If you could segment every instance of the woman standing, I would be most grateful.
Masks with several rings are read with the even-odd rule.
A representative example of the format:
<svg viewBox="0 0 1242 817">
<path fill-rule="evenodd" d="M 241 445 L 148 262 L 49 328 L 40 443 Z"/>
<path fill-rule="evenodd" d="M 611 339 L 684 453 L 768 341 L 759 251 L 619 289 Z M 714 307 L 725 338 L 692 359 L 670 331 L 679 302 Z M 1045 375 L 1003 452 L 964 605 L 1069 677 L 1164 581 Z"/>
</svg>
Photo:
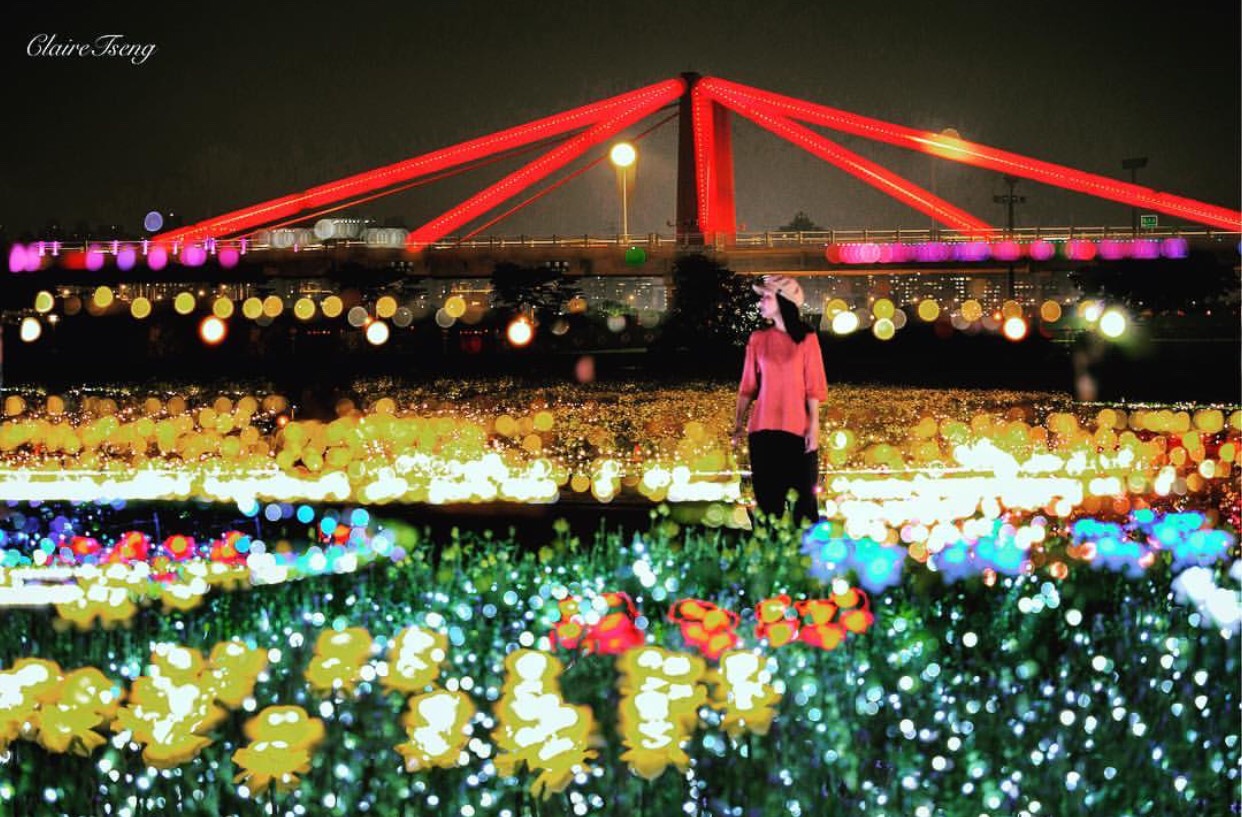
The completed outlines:
<svg viewBox="0 0 1242 817">
<path fill-rule="evenodd" d="M 767 276 L 753 287 L 761 297 L 759 307 L 761 316 L 772 323 L 771 327 L 753 332 L 748 341 L 737 403 L 733 440 L 735 445 L 741 443 L 747 411 L 753 406 L 747 428 L 753 486 L 757 507 L 765 516 L 777 518 L 785 512 L 787 495 L 791 489 L 797 492 L 793 518 L 798 521 L 818 519 L 817 503 L 814 491 L 818 478 L 819 405 L 828 395 L 821 350 L 816 334 L 801 319 L 799 311 L 805 299 L 800 285 L 789 276 Z"/>
</svg>

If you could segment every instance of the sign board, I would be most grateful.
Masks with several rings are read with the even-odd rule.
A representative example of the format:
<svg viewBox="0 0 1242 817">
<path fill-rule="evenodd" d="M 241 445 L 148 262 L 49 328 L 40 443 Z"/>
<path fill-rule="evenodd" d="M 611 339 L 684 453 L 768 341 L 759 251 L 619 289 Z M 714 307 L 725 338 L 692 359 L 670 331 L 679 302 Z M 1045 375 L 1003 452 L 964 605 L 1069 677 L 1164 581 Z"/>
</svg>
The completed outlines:
<svg viewBox="0 0 1242 817">
<path fill-rule="evenodd" d="M 1139 217 L 1140 227 L 1145 230 L 1154 229 L 1158 226 L 1158 214 L 1141 214 Z"/>
</svg>

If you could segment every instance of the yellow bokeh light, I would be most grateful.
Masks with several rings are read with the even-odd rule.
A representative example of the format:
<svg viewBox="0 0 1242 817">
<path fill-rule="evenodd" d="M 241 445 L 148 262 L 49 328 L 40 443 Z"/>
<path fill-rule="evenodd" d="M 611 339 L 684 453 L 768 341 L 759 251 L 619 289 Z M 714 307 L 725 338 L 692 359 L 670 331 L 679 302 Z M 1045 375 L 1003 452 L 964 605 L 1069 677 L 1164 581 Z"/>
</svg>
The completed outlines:
<svg viewBox="0 0 1242 817">
<path fill-rule="evenodd" d="M 192 293 L 185 291 L 181 291 L 175 296 L 173 304 L 175 310 L 178 314 L 187 315 L 194 311 L 196 301 Z"/>
<path fill-rule="evenodd" d="M 282 300 L 279 296 L 273 295 L 269 295 L 262 301 L 262 313 L 268 317 L 273 319 L 281 315 L 284 309 L 284 305 Z"/>
<path fill-rule="evenodd" d="M 461 318 L 466 313 L 467 305 L 465 299 L 459 295 L 451 295 L 445 302 L 443 308 L 445 313 L 449 316 L 455 319 Z"/>
<path fill-rule="evenodd" d="M 396 312 L 398 305 L 396 299 L 388 295 L 384 295 L 377 300 L 375 306 L 376 315 L 381 318 L 387 319 L 392 317 Z"/>
<path fill-rule="evenodd" d="M 51 292 L 45 291 L 41 291 L 36 294 L 34 301 L 34 308 L 38 313 L 43 314 L 51 311 L 54 306 L 54 297 Z"/>
<path fill-rule="evenodd" d="M 826 303 L 825 308 L 825 315 L 831 319 L 840 313 L 848 310 L 848 304 L 843 300 L 839 298 L 833 298 Z"/>
<path fill-rule="evenodd" d="M 1125 315 L 1119 309 L 1108 309 L 1101 314 L 1099 318 L 1099 328 L 1101 333 L 1107 337 L 1116 339 L 1126 332 L 1128 322 Z"/>
<path fill-rule="evenodd" d="M 315 311 L 315 305 L 313 300 L 308 297 L 302 297 L 297 300 L 293 307 L 293 314 L 300 320 L 306 321 L 314 317 Z"/>
<path fill-rule="evenodd" d="M 332 318 L 336 318 L 340 316 L 344 309 L 344 304 L 341 298 L 336 295 L 330 295 L 322 301 L 320 308 L 325 317 Z"/>
<path fill-rule="evenodd" d="M 96 308 L 103 309 L 109 308 L 114 300 L 114 294 L 112 289 L 106 285 L 102 285 L 95 290 L 92 300 Z"/>
<path fill-rule="evenodd" d="M 1011 300 L 1007 300 L 1002 303 L 1001 312 L 1002 318 L 1006 320 L 1014 318 L 1022 318 L 1024 314 L 1022 307 L 1017 301 Z"/>
<path fill-rule="evenodd" d="M 879 298 L 872 306 L 872 314 L 878 319 L 891 319 L 895 311 L 895 307 L 892 301 L 887 298 Z"/>
<path fill-rule="evenodd" d="M 217 317 L 223 320 L 230 318 L 234 313 L 235 308 L 234 303 L 228 296 L 221 296 L 216 298 L 212 305 L 212 313 Z"/>
<path fill-rule="evenodd" d="M 130 311 L 132 316 L 136 319 L 143 319 L 149 316 L 152 310 L 152 303 L 145 297 L 139 296 L 134 298 L 130 305 Z"/>
<path fill-rule="evenodd" d="M 895 335 L 895 327 L 892 321 L 887 318 L 878 318 L 872 328 L 872 331 L 875 337 L 881 340 L 889 340 Z"/>
<path fill-rule="evenodd" d="M 968 299 L 962 305 L 961 310 L 961 314 L 964 319 L 971 322 L 980 320 L 983 314 L 983 308 L 979 301 L 972 299 Z"/>
<path fill-rule="evenodd" d="M 254 320 L 258 319 L 263 313 L 263 302 L 257 297 L 252 296 L 243 301 L 242 312 L 247 319 Z"/>
<path fill-rule="evenodd" d="M 1043 303 L 1040 308 L 1040 315 L 1043 320 L 1048 323 L 1053 323 L 1059 320 L 1062 315 L 1062 308 L 1058 303 L 1052 300 L 1048 300 Z"/>
<path fill-rule="evenodd" d="M 928 298 L 919 302 L 917 309 L 917 313 L 920 319 L 926 322 L 933 322 L 939 317 L 941 309 L 934 299 Z"/>
</svg>

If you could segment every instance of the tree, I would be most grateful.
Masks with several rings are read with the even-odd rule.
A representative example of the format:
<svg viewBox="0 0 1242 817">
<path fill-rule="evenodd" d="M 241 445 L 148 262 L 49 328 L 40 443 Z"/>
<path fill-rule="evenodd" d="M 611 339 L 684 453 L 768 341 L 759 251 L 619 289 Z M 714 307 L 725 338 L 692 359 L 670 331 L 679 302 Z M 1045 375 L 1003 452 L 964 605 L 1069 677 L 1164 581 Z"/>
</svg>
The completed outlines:
<svg viewBox="0 0 1242 817">
<path fill-rule="evenodd" d="M 493 307 L 510 311 L 530 310 L 540 322 L 553 318 L 561 312 L 564 305 L 578 293 L 577 288 L 567 282 L 562 270 L 551 267 L 525 267 L 509 262 L 501 262 L 496 265 L 491 276 L 492 302 Z"/>
<path fill-rule="evenodd" d="M 723 350 L 744 346 L 749 333 L 758 327 L 757 298 L 748 279 L 735 273 L 705 255 L 693 254 L 680 256 L 673 265 L 671 301 L 661 336 L 661 346 L 699 351 Z"/>
<path fill-rule="evenodd" d="M 782 226 L 778 229 L 783 232 L 799 232 L 824 231 L 825 228 L 817 224 L 803 211 L 799 210 L 788 224 Z"/>
</svg>

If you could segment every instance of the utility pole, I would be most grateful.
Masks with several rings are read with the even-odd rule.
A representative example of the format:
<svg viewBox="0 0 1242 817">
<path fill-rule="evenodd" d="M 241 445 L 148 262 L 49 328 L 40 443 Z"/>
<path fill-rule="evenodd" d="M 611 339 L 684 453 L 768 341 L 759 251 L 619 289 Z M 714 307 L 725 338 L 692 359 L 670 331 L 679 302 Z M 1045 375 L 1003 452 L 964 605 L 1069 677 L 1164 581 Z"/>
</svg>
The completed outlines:
<svg viewBox="0 0 1242 817">
<path fill-rule="evenodd" d="M 1128 169 L 1131 173 L 1131 184 L 1137 184 L 1137 170 L 1143 168 L 1148 164 L 1148 157 L 1134 157 L 1132 158 L 1123 159 L 1122 164 L 1123 169 Z M 1132 206 L 1132 234 L 1137 237 L 1138 229 L 1138 210 L 1136 206 Z"/>
<path fill-rule="evenodd" d="M 993 202 L 1007 205 L 1007 237 L 1012 239 L 1014 228 L 1014 205 L 1026 203 L 1025 196 L 1014 196 L 1014 189 L 1019 179 L 1013 175 L 1005 174 L 1003 180 L 1008 187 L 1008 193 L 1004 195 L 993 195 Z M 1008 264 L 1008 283 L 1009 299 L 1015 299 L 1015 285 L 1014 264 L 1011 260 Z"/>
</svg>

